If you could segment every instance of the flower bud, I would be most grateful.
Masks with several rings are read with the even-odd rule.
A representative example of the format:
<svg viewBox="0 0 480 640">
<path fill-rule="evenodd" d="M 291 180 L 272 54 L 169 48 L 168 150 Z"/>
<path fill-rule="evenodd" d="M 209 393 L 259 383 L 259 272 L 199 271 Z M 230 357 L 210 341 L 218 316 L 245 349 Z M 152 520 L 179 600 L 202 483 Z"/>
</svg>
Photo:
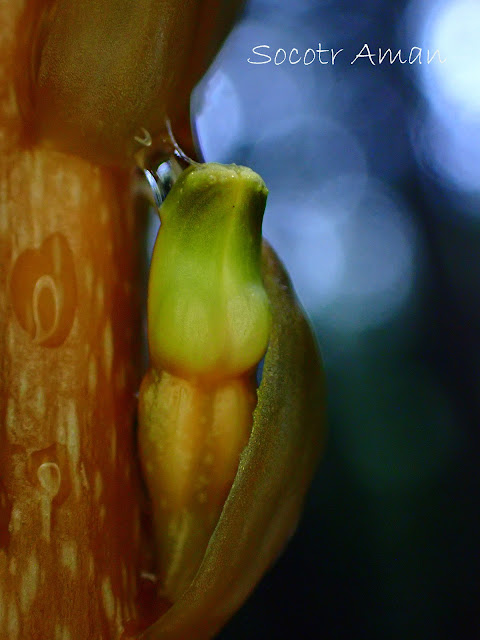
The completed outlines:
<svg viewBox="0 0 480 640">
<path fill-rule="evenodd" d="M 140 636 L 142 640 L 206 640 L 212 637 L 242 603 L 280 551 L 296 527 L 303 500 L 323 445 L 325 401 L 321 363 L 312 332 L 294 295 L 288 276 L 270 247 L 261 244 L 261 225 L 267 192 L 263 181 L 252 171 L 242 167 L 209 164 L 190 167 L 176 182 L 160 211 L 162 223 L 154 250 L 150 276 L 148 322 L 151 367 L 140 388 L 138 437 L 141 462 L 152 505 L 156 533 L 160 594 L 174 605 Z M 257 392 L 253 371 L 267 348 L 260 387 Z"/>
<path fill-rule="evenodd" d="M 266 350 L 271 326 L 271 317 L 268 299 L 263 285 L 260 265 L 261 227 L 267 194 L 265 184 L 259 176 L 245 167 L 211 164 L 192 166 L 180 176 L 160 210 L 162 223 L 155 246 L 151 267 L 148 314 L 150 356 L 156 369 L 165 369 L 179 377 L 221 379 L 240 375 L 256 366 Z"/>
<path fill-rule="evenodd" d="M 270 307 L 261 274 L 261 225 L 268 191 L 259 176 L 245 167 L 206 164 L 192 166 L 179 177 L 160 210 L 162 222 L 153 254 L 149 285 L 148 326 L 151 366 L 142 383 L 139 396 L 139 449 L 144 476 L 151 498 L 157 543 L 157 556 L 162 596 L 174 602 L 180 598 L 196 575 L 236 475 L 240 456 L 249 439 L 256 402 L 255 368 L 266 350 L 271 328 Z"/>
</svg>

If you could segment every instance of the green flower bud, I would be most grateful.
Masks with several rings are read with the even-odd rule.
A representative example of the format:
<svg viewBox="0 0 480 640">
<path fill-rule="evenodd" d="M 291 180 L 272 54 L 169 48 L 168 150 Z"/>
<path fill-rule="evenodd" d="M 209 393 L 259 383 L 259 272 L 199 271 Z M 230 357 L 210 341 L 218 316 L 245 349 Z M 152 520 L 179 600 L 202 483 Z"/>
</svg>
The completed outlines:
<svg viewBox="0 0 480 640">
<path fill-rule="evenodd" d="M 285 272 L 273 251 L 261 241 L 261 225 L 267 192 L 263 181 L 251 170 L 241 167 L 212 164 L 192 166 L 178 179 L 160 211 L 162 223 L 153 255 L 149 292 L 149 335 L 151 366 L 140 388 L 138 438 L 140 459 L 151 502 L 157 545 L 157 570 L 159 574 L 159 594 L 173 605 L 139 637 L 143 640 L 206 640 L 212 637 L 242 603 L 281 550 L 294 529 L 324 441 L 325 401 L 323 373 L 315 340 Z M 257 391 L 253 370 L 266 350 L 263 378 Z"/>
<path fill-rule="evenodd" d="M 160 210 L 162 223 L 155 247 L 151 267 L 148 314 L 150 355 L 153 366 L 183 378 L 221 379 L 240 375 L 256 366 L 266 350 L 271 328 L 271 317 L 269 304 L 262 280 L 260 263 L 261 245 L 261 227 L 268 189 L 262 179 L 248 168 L 209 163 L 191 166 L 178 179 Z"/>
</svg>

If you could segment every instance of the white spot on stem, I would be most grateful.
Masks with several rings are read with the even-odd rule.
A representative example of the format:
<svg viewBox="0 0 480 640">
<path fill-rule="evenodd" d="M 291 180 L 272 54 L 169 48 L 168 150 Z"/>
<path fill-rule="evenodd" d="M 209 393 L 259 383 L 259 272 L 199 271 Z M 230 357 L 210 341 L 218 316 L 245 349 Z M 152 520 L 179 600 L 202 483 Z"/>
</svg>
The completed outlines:
<svg viewBox="0 0 480 640">
<path fill-rule="evenodd" d="M 26 615 L 31 607 L 37 593 L 39 581 L 39 565 L 37 557 L 32 554 L 29 558 L 21 580 L 20 597 L 20 604 L 22 613 Z"/>
<path fill-rule="evenodd" d="M 61 549 L 61 561 L 63 566 L 67 569 L 69 569 L 74 575 L 77 571 L 77 558 L 78 560 L 77 544 L 74 540 L 70 540 L 63 543 Z"/>
<path fill-rule="evenodd" d="M 115 601 L 110 580 L 110 578 L 108 577 L 103 580 L 102 585 L 102 596 L 104 608 L 107 618 L 111 621 L 113 621 L 115 614 Z"/>
</svg>

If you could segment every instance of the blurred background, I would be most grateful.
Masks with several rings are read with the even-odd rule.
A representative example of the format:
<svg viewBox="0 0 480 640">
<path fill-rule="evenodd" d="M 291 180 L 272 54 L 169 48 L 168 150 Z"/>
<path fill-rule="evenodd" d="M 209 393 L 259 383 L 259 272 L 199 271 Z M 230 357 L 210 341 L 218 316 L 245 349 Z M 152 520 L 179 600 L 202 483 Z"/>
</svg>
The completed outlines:
<svg viewBox="0 0 480 640">
<path fill-rule="evenodd" d="M 220 636 L 221 640 L 314 638 L 427 639 L 480 637 L 479 598 L 480 553 L 479 485 L 480 359 L 480 23 L 479 0 L 321 0 L 251 0 L 212 68 L 192 97 L 195 128 L 206 160 L 249 165 L 264 177 L 270 192 L 263 231 L 286 264 L 316 332 L 324 356 L 329 388 L 329 441 L 298 530 L 282 557 Z M 378 64 L 378 49 L 402 50 L 403 60 L 419 54 L 423 62 Z M 307 66 L 302 59 L 306 49 L 343 49 L 332 66 L 329 52 Z M 251 53 L 258 44 L 273 59 L 267 64 L 249 64 L 248 60 L 267 60 Z M 367 43 L 376 66 L 366 57 L 350 64 Z M 300 64 L 289 64 L 288 53 L 297 48 Z M 440 54 L 428 65 L 427 55 Z"/>
</svg>

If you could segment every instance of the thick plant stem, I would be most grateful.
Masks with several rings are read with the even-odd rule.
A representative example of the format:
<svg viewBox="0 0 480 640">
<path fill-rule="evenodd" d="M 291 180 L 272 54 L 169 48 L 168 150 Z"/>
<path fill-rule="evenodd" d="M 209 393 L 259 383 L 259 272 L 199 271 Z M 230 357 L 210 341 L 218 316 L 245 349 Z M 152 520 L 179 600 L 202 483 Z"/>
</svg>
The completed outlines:
<svg viewBox="0 0 480 640">
<path fill-rule="evenodd" d="M 32 640 L 36 638 L 58 640 L 119 640 L 126 621 L 137 617 L 137 574 L 140 568 L 140 520 L 132 428 L 135 412 L 135 392 L 138 387 L 140 322 L 134 284 L 138 281 L 138 226 L 132 207 L 128 174 L 102 169 L 74 156 L 24 146 L 25 133 L 18 106 L 14 77 L 19 67 L 27 68 L 27 52 L 19 50 L 22 1 L 0 2 L 0 317 L 0 640 Z"/>
</svg>

